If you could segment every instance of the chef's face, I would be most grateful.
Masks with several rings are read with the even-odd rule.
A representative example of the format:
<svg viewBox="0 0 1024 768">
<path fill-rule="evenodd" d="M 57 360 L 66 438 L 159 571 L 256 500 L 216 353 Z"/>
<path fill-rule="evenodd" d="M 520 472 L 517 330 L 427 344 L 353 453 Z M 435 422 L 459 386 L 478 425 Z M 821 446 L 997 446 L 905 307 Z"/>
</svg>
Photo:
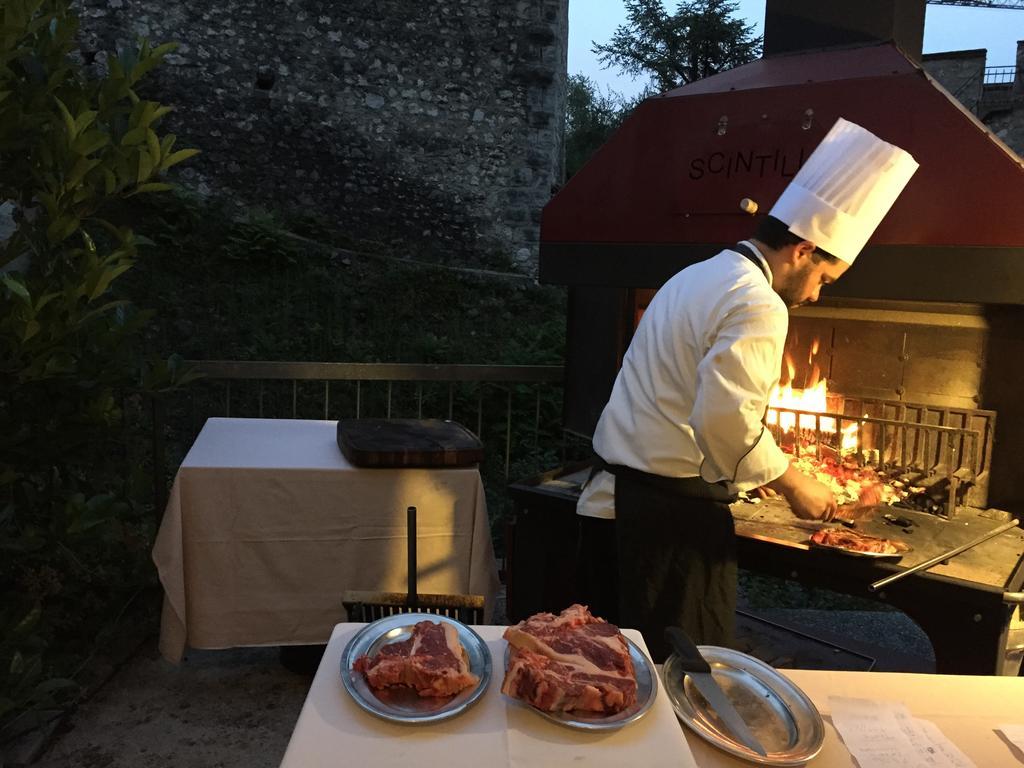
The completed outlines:
<svg viewBox="0 0 1024 768">
<path fill-rule="evenodd" d="M 829 261 L 808 248 L 797 252 L 791 269 L 786 272 L 777 291 L 785 303 L 791 308 L 818 301 L 821 288 L 834 282 L 848 269 L 849 265 L 841 260 Z"/>
</svg>

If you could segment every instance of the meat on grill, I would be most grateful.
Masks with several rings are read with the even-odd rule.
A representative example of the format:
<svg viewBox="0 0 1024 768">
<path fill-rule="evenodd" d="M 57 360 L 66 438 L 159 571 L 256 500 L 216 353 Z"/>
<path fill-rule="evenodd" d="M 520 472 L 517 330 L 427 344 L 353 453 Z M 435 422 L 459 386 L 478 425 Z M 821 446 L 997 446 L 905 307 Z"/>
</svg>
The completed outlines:
<svg viewBox="0 0 1024 768">
<path fill-rule="evenodd" d="M 637 683 L 628 644 L 616 626 L 590 614 L 585 606 L 574 604 L 556 616 L 550 613 L 539 613 L 506 630 L 504 636 L 510 646 L 508 665 L 501 690 L 504 694 L 524 701 L 541 710 L 552 712 L 572 711 L 608 715 L 617 713 L 635 704 L 637 696 Z"/>
<path fill-rule="evenodd" d="M 899 554 L 909 550 L 908 546 L 901 541 L 871 536 L 847 530 L 831 529 L 820 529 L 812 534 L 811 541 L 819 545 L 858 552 L 884 554 Z"/>
<path fill-rule="evenodd" d="M 393 686 L 406 686 L 414 688 L 421 697 L 446 697 L 477 684 L 480 678 L 470 671 L 467 654 L 459 640 L 457 630 L 451 624 L 422 621 L 416 624 L 411 637 L 403 641 L 384 645 L 374 657 L 360 656 L 353 665 L 354 669 L 364 674 L 370 687 L 378 690 Z"/>
</svg>

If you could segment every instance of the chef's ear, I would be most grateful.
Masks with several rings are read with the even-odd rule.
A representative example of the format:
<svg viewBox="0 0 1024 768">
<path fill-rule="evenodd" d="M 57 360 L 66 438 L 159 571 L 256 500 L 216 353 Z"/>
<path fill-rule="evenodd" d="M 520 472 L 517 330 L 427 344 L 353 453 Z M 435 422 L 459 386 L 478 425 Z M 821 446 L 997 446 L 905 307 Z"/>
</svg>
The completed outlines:
<svg viewBox="0 0 1024 768">
<path fill-rule="evenodd" d="M 811 257 L 816 250 L 816 244 L 808 240 L 803 240 L 795 245 L 794 255 L 798 257 L 801 260 Z"/>
</svg>

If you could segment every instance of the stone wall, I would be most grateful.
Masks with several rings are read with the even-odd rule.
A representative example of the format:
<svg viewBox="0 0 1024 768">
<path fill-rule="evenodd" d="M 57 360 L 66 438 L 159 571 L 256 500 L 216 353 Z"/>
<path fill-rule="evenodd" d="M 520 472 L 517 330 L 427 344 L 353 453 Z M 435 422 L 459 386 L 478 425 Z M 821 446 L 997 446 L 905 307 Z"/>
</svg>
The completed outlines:
<svg viewBox="0 0 1024 768">
<path fill-rule="evenodd" d="M 347 0 L 282 0 L 259 3 L 248 0 L 80 0 L 85 47 L 101 51 L 122 47 L 141 36 L 155 42 L 178 41 L 180 46 L 152 76 L 146 93 L 177 108 L 164 123 L 184 144 L 204 151 L 181 171 L 181 181 L 199 193 L 230 196 L 245 204 L 273 209 L 300 207 L 319 213 L 354 238 L 380 240 L 400 254 L 476 260 L 485 252 L 506 254 L 528 271 L 535 271 L 540 212 L 562 175 L 562 137 L 566 78 L 567 0 Z"/>
<path fill-rule="evenodd" d="M 1014 109 L 995 114 L 986 120 L 986 124 L 996 137 L 1019 155 L 1024 157 L 1024 100 L 1017 98 L 1014 102 Z"/>
<path fill-rule="evenodd" d="M 1024 156 L 1024 41 L 1019 41 L 1017 45 L 1015 78 L 1004 82 L 984 83 L 987 53 L 985 49 L 928 54 L 922 57 L 922 64 L 925 70 L 962 103 L 965 108 L 985 123 L 992 133 L 1019 155 Z"/>
<path fill-rule="evenodd" d="M 986 49 L 969 50 L 926 54 L 922 57 L 922 65 L 926 72 L 930 75 L 952 94 L 971 112 L 976 112 L 978 104 L 981 99 L 986 61 Z"/>
<path fill-rule="evenodd" d="M 1024 41 L 1018 41 L 1015 60 L 1016 66 L 1016 74 L 1012 87 L 1010 98 L 1010 107 L 990 116 L 985 122 L 996 136 L 1005 143 L 1019 155 L 1024 156 Z"/>
</svg>

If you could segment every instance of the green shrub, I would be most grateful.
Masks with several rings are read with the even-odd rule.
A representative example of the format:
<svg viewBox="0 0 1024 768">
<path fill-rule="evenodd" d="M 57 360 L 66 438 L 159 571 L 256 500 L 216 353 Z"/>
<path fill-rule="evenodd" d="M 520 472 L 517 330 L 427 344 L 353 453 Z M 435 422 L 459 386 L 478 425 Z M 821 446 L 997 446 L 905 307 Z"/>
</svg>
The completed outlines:
<svg viewBox="0 0 1024 768">
<path fill-rule="evenodd" d="M 139 504 L 133 491 L 144 479 L 131 449 L 131 414 L 140 412 L 145 386 L 171 387 L 180 375 L 173 361 L 143 363 L 137 339 L 147 315 L 112 295 L 113 284 L 135 264 L 143 238 L 100 217 L 110 200 L 168 189 L 160 174 L 197 150 L 173 150 L 174 136 L 157 134 L 160 119 L 170 108 L 138 97 L 135 84 L 174 46 L 148 46 L 108 58 L 106 74 L 91 77 L 75 58 L 77 21 L 67 0 L 3 0 L 0 11 L 0 194 L 12 231 L 0 249 L 0 735 L 0 743 L 17 732 L 19 716 L 32 707 L 49 706 L 72 685 L 65 679 L 103 637 L 102 629 L 129 596 L 151 577 L 147 561 L 153 516 Z"/>
</svg>

